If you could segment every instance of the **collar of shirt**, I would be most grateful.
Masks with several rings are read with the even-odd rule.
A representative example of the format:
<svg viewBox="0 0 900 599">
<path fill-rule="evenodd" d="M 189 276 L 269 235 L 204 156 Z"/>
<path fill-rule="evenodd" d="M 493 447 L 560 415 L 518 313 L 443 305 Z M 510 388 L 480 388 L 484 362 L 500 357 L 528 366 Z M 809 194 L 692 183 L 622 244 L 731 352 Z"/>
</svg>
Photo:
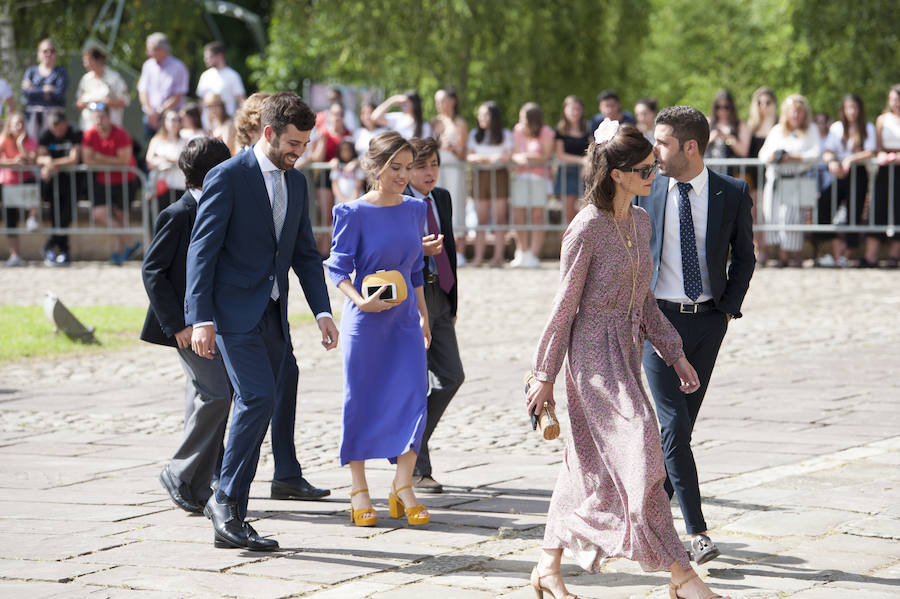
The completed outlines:
<svg viewBox="0 0 900 599">
<path fill-rule="evenodd" d="M 688 182 L 692 187 L 692 189 L 697 196 L 702 198 L 709 180 L 708 169 L 704 166 L 699 174 Z M 668 191 L 670 192 L 675 187 L 678 182 L 675 178 L 669 178 Z"/>
<path fill-rule="evenodd" d="M 268 173 L 275 171 L 281 172 L 282 182 L 282 189 L 285 190 L 285 185 L 284 172 L 279 169 L 274 164 L 263 152 L 259 143 L 252 145 L 252 149 L 262 173 L 266 189 L 270 203 L 272 202 L 272 180 Z"/>
<path fill-rule="evenodd" d="M 201 189 L 193 188 L 188 189 L 188 190 L 192 197 L 199 203 L 200 199 L 202 195 L 202 191 Z"/>
</svg>

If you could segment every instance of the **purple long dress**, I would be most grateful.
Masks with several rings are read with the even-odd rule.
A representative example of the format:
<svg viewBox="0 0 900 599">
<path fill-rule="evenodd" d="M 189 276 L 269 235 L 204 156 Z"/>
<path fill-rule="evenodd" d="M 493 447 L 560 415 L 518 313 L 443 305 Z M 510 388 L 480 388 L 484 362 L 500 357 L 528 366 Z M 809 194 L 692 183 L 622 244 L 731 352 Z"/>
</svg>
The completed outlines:
<svg viewBox="0 0 900 599">
<path fill-rule="evenodd" d="M 397 270 L 403 274 L 407 288 L 407 300 L 392 308 L 378 313 L 364 313 L 348 297 L 344 304 L 340 325 L 340 341 L 344 364 L 344 395 L 343 424 L 340 459 L 342 465 L 352 461 L 387 457 L 393 464 L 397 457 L 412 449 L 418 453 L 426 421 L 427 384 L 427 359 L 414 288 L 424 286 L 422 267 L 424 258 L 421 240 L 426 218 L 426 203 L 406 196 L 400 204 L 393 206 L 376 206 L 362 199 L 334 206 L 334 231 L 330 257 L 325 263 L 335 286 L 355 272 L 354 287 L 360 292 L 363 277 L 379 270 Z"/>
<path fill-rule="evenodd" d="M 632 206 L 632 217 L 619 222 L 619 233 L 611 214 L 589 205 L 576 214 L 562 241 L 561 280 L 550 318 L 536 351 L 534 370 L 538 380 L 553 382 L 565 361 L 567 402 L 572 434 L 566 441 L 564 459 L 549 507 L 543 547 L 566 549 L 586 571 L 597 572 L 606 558 L 623 557 L 639 562 L 645 571 L 665 571 L 675 562 L 689 568 L 686 552 L 676 532 L 664 486 L 665 469 L 656 417 L 641 381 L 641 357 L 644 338 L 648 339 L 669 365 L 683 355 L 681 339 L 675 329 L 661 313 L 650 289 L 652 262 L 648 246 L 652 228 L 646 211 Z M 632 238 L 632 247 L 626 247 L 626 235 Z"/>
</svg>

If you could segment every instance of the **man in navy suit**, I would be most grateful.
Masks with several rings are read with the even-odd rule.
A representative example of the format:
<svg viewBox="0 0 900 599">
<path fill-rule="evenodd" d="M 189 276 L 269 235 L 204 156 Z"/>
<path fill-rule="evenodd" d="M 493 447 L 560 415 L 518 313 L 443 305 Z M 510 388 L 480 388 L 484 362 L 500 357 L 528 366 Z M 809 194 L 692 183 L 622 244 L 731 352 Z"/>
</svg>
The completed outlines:
<svg viewBox="0 0 900 599">
<path fill-rule="evenodd" d="M 317 250 L 309 218 L 307 186 L 304 176 L 293 167 L 308 145 L 316 115 L 295 93 L 275 93 L 265 101 L 261 116 L 262 137 L 252 150 L 243 152 L 210 171 L 204 185 L 187 257 L 186 322 L 193 324 L 192 348 L 198 355 L 210 358 L 219 349 L 235 392 L 232 422 L 222 463 L 218 490 L 210 497 L 203 511 L 213 522 L 215 546 L 263 550 L 278 549 L 277 541 L 260 537 L 245 520 L 250 487 L 256 471 L 260 447 L 272 414 L 290 340 L 287 318 L 288 270 L 293 267 L 320 329 L 325 350 L 336 348 L 339 333 L 332 319 L 320 254 Z"/>
<path fill-rule="evenodd" d="M 200 358 L 191 349 L 192 327 L 185 324 L 184 306 L 187 252 L 204 179 L 210 169 L 230 158 L 230 151 L 222 140 L 206 137 L 191 139 L 179 156 L 178 166 L 184 172 L 187 190 L 181 198 L 160 213 L 156 223 L 155 235 L 145 255 L 142 268 L 142 277 L 150 302 L 141 336 L 143 341 L 176 348 L 186 377 L 184 435 L 172 458 L 159 475 L 159 479 L 175 504 L 185 511 L 199 513 L 211 494 L 210 483 L 216 473 L 231 403 L 232 393 L 221 354 L 214 354 L 212 360 Z"/>
<path fill-rule="evenodd" d="M 718 557 L 720 551 L 710 539 L 702 512 L 697 471 L 690 444 L 692 431 L 712 374 L 716 358 L 730 320 L 741 317 L 740 311 L 755 265 L 752 231 L 751 200 L 747 183 L 709 170 L 702 160 L 709 137 L 709 123 L 700 111 L 688 106 L 675 106 L 663 110 L 656 118 L 654 149 L 662 176 L 655 180 L 650 194 L 636 202 L 649 213 L 653 229 L 650 244 L 654 262 L 654 272 L 651 286 L 662 310 L 681 335 L 686 357 L 696 370 L 700 380 L 700 389 L 688 395 L 680 391 L 678 375 L 646 343 L 643 358 L 643 365 L 656 406 L 668 476 L 665 486 L 669 496 L 677 495 L 688 533 L 692 535 L 691 556 L 699 564 Z"/>
<path fill-rule="evenodd" d="M 416 156 L 406 193 L 429 204 L 429 214 L 423 234 L 425 296 L 432 339 L 427 351 L 429 388 L 427 403 L 427 421 L 414 471 L 415 490 L 427 493 L 441 493 L 444 487 L 433 478 L 428 442 L 445 410 L 465 379 L 455 329 L 457 306 L 457 264 L 455 240 L 453 235 L 452 202 L 449 191 L 435 186 L 438 178 L 440 162 L 437 142 L 431 137 L 411 140 Z"/>
</svg>

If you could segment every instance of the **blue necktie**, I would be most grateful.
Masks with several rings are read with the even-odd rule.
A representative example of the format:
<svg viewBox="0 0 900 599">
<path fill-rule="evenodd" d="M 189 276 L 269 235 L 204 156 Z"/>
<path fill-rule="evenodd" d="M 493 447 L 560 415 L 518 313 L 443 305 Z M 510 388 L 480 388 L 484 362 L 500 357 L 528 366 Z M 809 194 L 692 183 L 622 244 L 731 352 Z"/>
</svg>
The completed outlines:
<svg viewBox="0 0 900 599">
<path fill-rule="evenodd" d="M 702 283 L 696 245 L 696 241 L 689 196 L 691 183 L 677 183 L 681 198 L 679 206 L 680 240 L 683 281 L 685 294 L 695 302 L 702 292 Z"/>
</svg>

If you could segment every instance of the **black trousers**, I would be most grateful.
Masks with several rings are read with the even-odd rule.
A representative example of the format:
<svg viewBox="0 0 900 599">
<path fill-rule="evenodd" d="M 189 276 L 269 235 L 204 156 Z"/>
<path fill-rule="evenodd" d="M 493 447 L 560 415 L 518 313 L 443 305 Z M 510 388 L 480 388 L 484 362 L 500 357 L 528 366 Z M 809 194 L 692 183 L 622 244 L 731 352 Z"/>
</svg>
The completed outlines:
<svg viewBox="0 0 900 599">
<path fill-rule="evenodd" d="M 687 395 L 680 390 L 680 382 L 674 368 L 666 365 L 649 343 L 645 343 L 643 365 L 655 404 L 660 426 L 663 451 L 667 473 L 665 488 L 670 498 L 675 494 L 678 499 L 688 534 L 706 532 L 707 526 L 702 513 L 697 470 L 691 447 L 692 431 L 707 389 L 719 350 L 727 328 L 727 319 L 724 313 L 714 310 L 698 314 L 683 314 L 663 309 L 663 314 L 670 320 L 682 338 L 686 358 L 697 371 L 700 385 L 697 391 Z"/>
<path fill-rule="evenodd" d="M 432 338 L 431 344 L 427 352 L 429 387 L 426 426 L 414 471 L 415 476 L 431 476 L 432 472 L 428 442 L 446 408 L 463 382 L 465 377 L 460 357 L 451 308 L 449 300 L 437 283 L 425 283 L 424 290 Z"/>
<path fill-rule="evenodd" d="M 68 228 L 72 221 L 72 205 L 78 194 L 74 176 L 69 173 L 58 173 L 55 178 L 48 181 L 41 181 L 41 190 L 42 200 L 50 205 L 54 227 Z M 58 234 L 52 234 L 44 245 L 44 250 L 56 247 L 60 253 L 69 253 L 69 240 L 68 235 Z"/>
</svg>

